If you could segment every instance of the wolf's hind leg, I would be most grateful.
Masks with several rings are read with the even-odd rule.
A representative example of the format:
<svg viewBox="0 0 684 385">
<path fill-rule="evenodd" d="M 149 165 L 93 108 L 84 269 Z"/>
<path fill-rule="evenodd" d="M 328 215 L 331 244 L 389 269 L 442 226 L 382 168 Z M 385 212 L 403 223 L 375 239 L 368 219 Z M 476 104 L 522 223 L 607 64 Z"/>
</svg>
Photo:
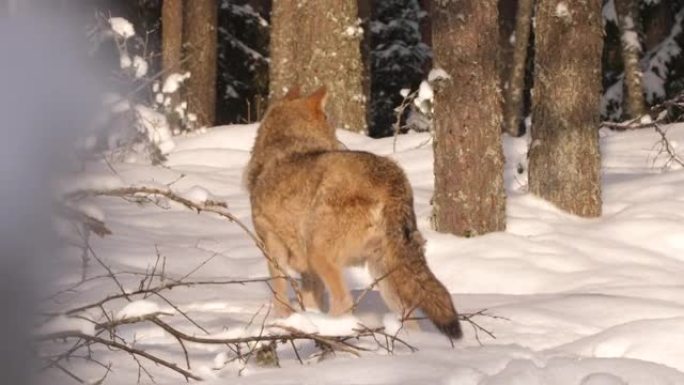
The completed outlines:
<svg viewBox="0 0 684 385">
<path fill-rule="evenodd" d="M 302 283 L 302 300 L 307 310 L 316 309 L 314 310 L 324 311 L 324 295 L 325 287 L 323 282 L 319 276 L 313 271 L 310 271 L 301 273 Z"/>
<path fill-rule="evenodd" d="M 314 270 L 320 277 L 329 289 L 330 295 L 330 308 L 329 313 L 334 316 L 345 314 L 350 311 L 353 304 L 352 299 L 343 277 L 341 267 L 324 257 L 325 254 L 316 254 L 322 256 L 311 258 L 311 265 Z M 318 253 L 325 253 L 319 249 L 313 249 Z"/>
</svg>

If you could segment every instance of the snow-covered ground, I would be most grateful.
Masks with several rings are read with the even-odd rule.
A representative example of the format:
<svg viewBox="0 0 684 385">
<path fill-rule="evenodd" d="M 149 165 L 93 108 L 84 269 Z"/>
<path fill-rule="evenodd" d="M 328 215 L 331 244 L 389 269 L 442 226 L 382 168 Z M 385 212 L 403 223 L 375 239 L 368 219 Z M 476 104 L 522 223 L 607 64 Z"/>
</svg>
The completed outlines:
<svg viewBox="0 0 684 385">
<path fill-rule="evenodd" d="M 232 355 L 225 346 L 188 344 L 192 371 L 212 384 L 442 384 L 475 385 L 684 385 L 684 170 L 665 166 L 668 158 L 658 152 L 659 136 L 651 130 L 621 132 L 602 131 L 604 216 L 598 219 L 583 219 L 568 215 L 526 192 L 526 175 L 516 170 L 526 161 L 527 140 L 505 138 L 508 231 L 470 239 L 437 233 L 429 229 L 430 201 L 433 189 L 432 150 L 427 134 L 410 134 L 399 137 L 396 153 L 392 153 L 392 138 L 375 140 L 348 132 L 338 132 L 347 147 L 391 156 L 404 167 L 414 188 L 420 228 L 427 239 L 427 260 L 438 277 L 448 287 L 461 314 L 485 310 L 488 315 L 472 318 L 497 338 L 478 332 L 465 322 L 465 337 L 454 346 L 427 323 L 422 331 L 411 330 L 400 336 L 420 350 L 414 353 L 398 346 L 393 356 L 379 351 L 365 352 L 358 358 L 343 352 L 323 361 L 306 358 L 317 350 L 308 342 L 299 342 L 305 365 L 299 363 L 288 344 L 279 349 L 281 368 L 262 368 L 251 364 L 225 363 Z M 113 234 L 101 239 L 92 237 L 92 249 L 119 277 L 125 289 L 136 290 L 144 274 L 153 270 L 169 279 L 216 280 L 266 277 L 268 269 L 260 252 L 237 225 L 211 214 L 193 212 L 178 204 L 162 201 L 140 205 L 118 198 L 99 198 L 88 201 L 91 215 L 103 219 Z M 249 199 L 242 185 L 242 175 L 256 131 L 256 125 L 215 127 L 206 133 L 174 139 L 176 143 L 164 167 L 125 163 L 112 165 L 117 174 L 104 164 L 90 164 L 80 185 L 169 185 L 174 192 L 199 199 L 209 197 L 227 202 L 230 212 L 251 227 Z M 207 336 L 187 316 L 213 336 L 241 336 L 275 320 L 265 319 L 271 294 L 267 285 L 258 282 L 249 284 L 179 288 L 130 304 L 122 299 L 106 305 L 113 317 L 124 318 L 153 312 L 188 334 Z M 352 326 L 357 319 L 369 326 L 381 326 L 387 311 L 376 292 L 366 295 L 356 315 L 335 322 L 320 314 L 300 314 L 286 323 L 326 334 Z M 45 307 L 59 311 L 95 301 L 119 290 L 94 260 L 89 261 L 86 282 L 58 296 Z M 185 366 L 185 358 L 177 341 L 152 323 L 119 328 L 119 334 L 139 347 Z M 95 355 L 104 365 L 113 364 L 105 383 L 133 384 L 139 376 L 138 364 L 126 354 L 99 349 Z M 81 250 L 67 247 L 64 257 L 54 259 L 54 291 L 71 287 L 81 280 Z M 68 366 L 87 380 L 99 380 L 105 369 L 84 360 L 72 359 Z M 184 377 L 140 359 L 158 384 L 185 383 Z M 371 282 L 363 269 L 353 269 L 347 276 L 357 295 Z M 667 127 L 672 144 L 684 143 L 684 123 Z M 62 371 L 46 371 L 45 383 L 74 383 Z M 142 372 L 141 381 L 148 384 L 152 380 Z M 62 316 L 54 323 L 69 324 Z"/>
</svg>

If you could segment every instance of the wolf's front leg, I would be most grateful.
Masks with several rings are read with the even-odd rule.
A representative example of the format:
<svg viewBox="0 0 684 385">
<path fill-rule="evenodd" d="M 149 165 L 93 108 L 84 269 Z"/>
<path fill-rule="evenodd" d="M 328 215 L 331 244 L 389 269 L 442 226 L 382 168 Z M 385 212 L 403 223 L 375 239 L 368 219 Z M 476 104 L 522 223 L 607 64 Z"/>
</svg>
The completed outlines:
<svg viewBox="0 0 684 385">
<path fill-rule="evenodd" d="M 272 262 L 269 262 L 269 269 L 272 280 L 271 286 L 273 293 L 273 304 L 275 316 L 281 318 L 287 317 L 295 311 L 290 301 L 287 293 L 288 285 L 288 280 L 284 277 L 284 273 Z"/>
<path fill-rule="evenodd" d="M 269 271 L 272 280 L 271 285 L 273 293 L 273 304 L 276 317 L 287 317 L 295 311 L 288 297 L 288 280 L 286 271 L 282 262 L 287 260 L 288 250 L 274 233 L 269 233 L 263 238 L 267 254 Z"/>
</svg>

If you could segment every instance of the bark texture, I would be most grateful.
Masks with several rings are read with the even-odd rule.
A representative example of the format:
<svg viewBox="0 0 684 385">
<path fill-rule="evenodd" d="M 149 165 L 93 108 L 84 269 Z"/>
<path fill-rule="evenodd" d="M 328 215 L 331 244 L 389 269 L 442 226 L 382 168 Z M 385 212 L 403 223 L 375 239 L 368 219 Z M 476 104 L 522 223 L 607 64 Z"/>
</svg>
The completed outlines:
<svg viewBox="0 0 684 385">
<path fill-rule="evenodd" d="M 214 124 L 215 118 L 216 94 L 217 46 L 217 25 L 218 7 L 217 0 L 192 0 L 185 3 L 185 13 L 184 26 L 186 55 L 188 56 L 186 67 L 191 74 L 190 78 L 186 81 L 186 92 L 189 112 L 195 113 L 198 118 L 198 126 L 210 126 Z"/>
<path fill-rule="evenodd" d="M 506 92 L 509 86 L 510 76 L 513 66 L 513 55 L 515 46 L 515 42 L 511 41 L 511 36 L 515 34 L 516 20 L 516 16 L 518 4 L 518 0 L 498 0 L 499 39 L 499 50 L 497 60 L 497 65 L 499 73 L 499 88 L 503 91 L 502 106 L 502 110 L 505 111 L 506 96 Z M 504 117 L 502 130 L 506 130 Z"/>
<path fill-rule="evenodd" d="M 421 19 L 419 29 L 421 36 L 421 41 L 429 47 L 432 48 L 432 21 L 430 16 L 432 13 L 431 9 L 433 0 L 419 0 L 419 5 L 422 11 L 424 11 L 428 16 Z M 424 73 L 428 74 L 433 67 L 432 57 L 427 57 L 423 65 Z"/>
<path fill-rule="evenodd" d="M 519 128 L 522 120 L 523 98 L 528 45 L 530 37 L 531 24 L 533 12 L 533 0 L 519 0 L 516 15 L 515 36 L 515 40 L 512 57 L 512 64 L 510 67 L 510 72 L 507 77 L 508 81 L 505 89 L 504 114 L 504 129 L 513 136 L 519 136 Z"/>
<path fill-rule="evenodd" d="M 631 118 L 642 116 L 646 111 L 645 99 L 643 94 L 642 81 L 642 73 L 640 65 L 640 59 L 642 50 L 639 38 L 638 27 L 639 5 L 638 0 L 614 0 L 621 36 L 621 54 L 624 67 L 624 96 L 623 110 L 626 117 Z"/>
<path fill-rule="evenodd" d="M 435 96 L 435 137 L 434 148 L 435 164 L 434 226 L 438 231 L 470 236 L 503 230 L 505 226 L 505 198 L 503 182 L 503 157 L 500 139 L 501 115 L 500 97 L 497 86 L 497 44 L 491 44 L 498 40 L 497 4 L 495 0 L 463 0 L 459 1 L 437 1 L 432 4 L 434 66 L 442 68 L 451 76 L 450 80 Z"/>
<path fill-rule="evenodd" d="M 572 2 L 557 0 L 541 0 L 537 2 L 536 17 L 536 36 L 535 79 L 533 100 L 532 141 L 529 152 L 529 186 L 531 192 L 553 203 L 565 211 L 584 217 L 595 217 L 601 215 L 600 172 L 600 159 L 598 137 L 598 128 L 600 117 L 602 32 L 601 0 L 587 0 Z"/>
<path fill-rule="evenodd" d="M 162 6 L 162 70 L 165 78 L 172 74 L 181 72 L 182 49 L 183 33 L 183 0 L 164 0 Z M 169 122 L 174 131 L 180 127 L 179 117 L 175 114 L 168 114 Z M 177 92 L 171 95 L 171 101 L 170 105 L 172 109 L 180 103 L 180 94 Z"/>
<path fill-rule="evenodd" d="M 656 4 L 651 4 L 650 11 L 648 14 L 644 14 L 641 19 L 644 32 L 643 51 L 646 52 L 654 48 L 664 40 L 669 34 L 672 29 L 674 22 L 674 14 L 671 8 L 671 2 L 665 1 L 661 1 Z"/>
<path fill-rule="evenodd" d="M 271 19 L 271 43 L 270 94 L 272 98 L 282 97 L 291 88 L 297 86 L 305 93 L 324 85 L 328 89 L 328 101 L 326 111 L 330 120 L 335 126 L 355 131 L 365 131 L 367 127 L 366 96 L 363 85 L 364 66 L 361 55 L 362 28 L 358 28 L 358 8 L 355 0 L 274 0 Z"/>
<path fill-rule="evenodd" d="M 183 23 L 183 0 L 164 0 L 162 7 L 162 69 L 167 75 L 174 72 L 179 72 L 182 53 Z"/>
</svg>

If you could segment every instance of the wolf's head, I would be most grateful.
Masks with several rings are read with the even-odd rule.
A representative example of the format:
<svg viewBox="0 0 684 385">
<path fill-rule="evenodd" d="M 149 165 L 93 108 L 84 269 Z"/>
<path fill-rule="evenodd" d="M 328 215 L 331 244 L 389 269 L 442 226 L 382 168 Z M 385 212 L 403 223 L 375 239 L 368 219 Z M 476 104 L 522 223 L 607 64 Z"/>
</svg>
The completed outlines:
<svg viewBox="0 0 684 385">
<path fill-rule="evenodd" d="M 293 88 L 280 100 L 274 102 L 268 111 L 263 121 L 260 130 L 264 131 L 276 130 L 286 135 L 291 135 L 304 136 L 311 139 L 314 137 L 320 138 L 331 139 L 335 138 L 334 128 L 329 122 L 324 111 L 327 98 L 327 93 L 325 85 L 305 97 L 301 95 L 298 87 Z"/>
<path fill-rule="evenodd" d="M 252 157 L 248 166 L 246 177 L 246 184 L 249 189 L 258 176 L 269 163 L 274 163 L 280 159 L 293 155 L 335 150 L 339 148 L 339 143 L 335 135 L 335 129 L 329 122 L 324 111 L 327 94 L 326 88 L 322 87 L 308 95 L 302 96 L 296 86 L 281 99 L 272 103 L 267 112 L 259 128 L 255 144 L 252 151 Z"/>
</svg>

